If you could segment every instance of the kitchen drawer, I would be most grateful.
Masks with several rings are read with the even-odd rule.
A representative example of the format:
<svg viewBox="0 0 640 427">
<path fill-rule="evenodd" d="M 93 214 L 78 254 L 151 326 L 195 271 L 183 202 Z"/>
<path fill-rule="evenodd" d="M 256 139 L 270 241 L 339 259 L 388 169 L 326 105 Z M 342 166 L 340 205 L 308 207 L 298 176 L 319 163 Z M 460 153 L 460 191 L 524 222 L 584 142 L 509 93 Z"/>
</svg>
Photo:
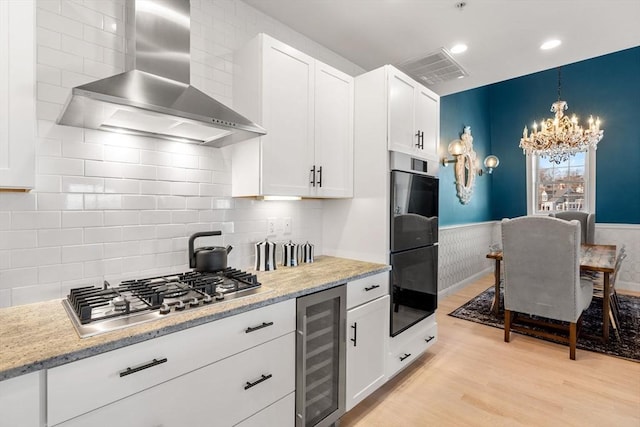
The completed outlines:
<svg viewBox="0 0 640 427">
<path fill-rule="evenodd" d="M 389 340 L 389 348 L 387 364 L 387 377 L 390 378 L 398 372 L 410 364 L 437 341 L 437 325 L 434 314 L 406 331 Z"/>
<path fill-rule="evenodd" d="M 267 427 L 271 426 L 284 427 L 294 427 L 295 419 L 295 391 L 254 415 L 236 425 L 236 427 Z"/>
<path fill-rule="evenodd" d="M 388 295 L 389 272 L 386 272 L 348 282 L 347 287 L 347 310 L 382 296 Z"/>
<path fill-rule="evenodd" d="M 295 330 L 295 301 L 293 299 L 237 315 L 126 347 L 48 370 L 47 377 L 48 421 L 53 425 L 191 371 L 288 333 Z M 135 372 L 128 374 L 127 368 L 132 368 Z M 247 328 L 257 328 L 253 331 L 247 332 Z"/>
<path fill-rule="evenodd" d="M 60 427 L 111 427 L 115 425 L 126 427 L 156 426 L 171 427 L 196 427 L 231 426 L 262 410 L 285 396 L 292 394 L 295 388 L 295 332 L 286 335 L 158 385 L 63 423 Z M 293 417 L 293 408 L 289 414 Z"/>
</svg>

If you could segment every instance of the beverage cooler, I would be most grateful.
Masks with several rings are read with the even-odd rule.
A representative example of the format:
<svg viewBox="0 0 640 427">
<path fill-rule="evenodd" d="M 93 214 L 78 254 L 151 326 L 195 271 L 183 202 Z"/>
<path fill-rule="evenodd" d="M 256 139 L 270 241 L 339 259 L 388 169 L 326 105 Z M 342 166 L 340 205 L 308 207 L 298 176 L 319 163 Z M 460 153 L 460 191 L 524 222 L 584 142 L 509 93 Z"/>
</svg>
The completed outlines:
<svg viewBox="0 0 640 427">
<path fill-rule="evenodd" d="M 346 352 L 345 341 L 346 285 L 308 295 L 297 299 L 297 327 L 296 350 L 297 361 L 296 374 L 296 426 L 330 426 L 345 413 L 345 368 Z"/>
</svg>

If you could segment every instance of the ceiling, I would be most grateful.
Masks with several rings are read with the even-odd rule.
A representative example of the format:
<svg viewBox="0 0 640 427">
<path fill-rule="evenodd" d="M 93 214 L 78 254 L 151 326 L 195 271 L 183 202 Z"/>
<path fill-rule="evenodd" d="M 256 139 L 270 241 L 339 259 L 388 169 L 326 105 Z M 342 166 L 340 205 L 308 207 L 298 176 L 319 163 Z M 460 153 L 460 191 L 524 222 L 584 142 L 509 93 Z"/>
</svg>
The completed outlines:
<svg viewBox="0 0 640 427">
<path fill-rule="evenodd" d="M 448 50 L 457 43 L 467 43 L 468 51 L 451 56 L 469 75 L 428 86 L 441 96 L 505 80 L 640 45 L 640 0 L 331 0 L 244 0 L 245 2 L 367 70 L 371 70 L 386 64 L 395 64 L 421 57 L 443 48 Z M 552 38 L 560 39 L 563 43 L 555 49 L 543 51 L 538 48 L 543 42 Z M 461 8 L 455 6 L 462 1 L 467 4 Z"/>
</svg>

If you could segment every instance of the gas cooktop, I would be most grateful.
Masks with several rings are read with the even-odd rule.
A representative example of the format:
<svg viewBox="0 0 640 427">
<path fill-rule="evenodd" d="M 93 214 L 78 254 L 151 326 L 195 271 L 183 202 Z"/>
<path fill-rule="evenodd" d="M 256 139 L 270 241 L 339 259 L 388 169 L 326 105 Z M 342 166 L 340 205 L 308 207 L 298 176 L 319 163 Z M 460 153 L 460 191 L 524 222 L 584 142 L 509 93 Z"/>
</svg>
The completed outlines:
<svg viewBox="0 0 640 427">
<path fill-rule="evenodd" d="M 153 320 L 179 312 L 209 305 L 219 302 L 251 295 L 263 291 L 255 275 L 231 268 L 214 273 L 202 272 L 188 272 L 143 279 L 127 280 L 114 287 L 105 280 L 103 287 L 90 286 L 71 289 L 69 295 L 63 301 L 63 305 L 70 317 L 80 337 L 83 338 Z"/>
</svg>

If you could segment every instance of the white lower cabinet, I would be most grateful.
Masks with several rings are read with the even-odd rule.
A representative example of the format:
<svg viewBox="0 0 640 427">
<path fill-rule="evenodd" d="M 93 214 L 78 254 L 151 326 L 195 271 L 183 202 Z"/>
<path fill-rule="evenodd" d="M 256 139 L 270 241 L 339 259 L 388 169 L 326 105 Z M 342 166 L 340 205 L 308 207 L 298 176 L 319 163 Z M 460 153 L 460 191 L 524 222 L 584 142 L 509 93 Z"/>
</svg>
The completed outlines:
<svg viewBox="0 0 640 427">
<path fill-rule="evenodd" d="M 347 348 L 346 361 L 347 365 L 346 386 L 346 411 L 350 410 L 358 403 L 378 388 L 386 381 L 385 370 L 385 363 L 386 341 L 389 334 L 389 295 L 386 295 L 347 311 Z"/>
<path fill-rule="evenodd" d="M 389 347 L 387 367 L 387 377 L 390 378 L 409 365 L 437 341 L 437 324 L 435 318 L 435 313 L 407 330 L 389 340 Z"/>
<path fill-rule="evenodd" d="M 0 426 L 5 426 L 36 427 L 41 425 L 41 407 L 41 376 L 42 372 L 34 372 L 6 380 L 0 382 Z"/>
<path fill-rule="evenodd" d="M 284 336 L 166 382 L 68 421 L 60 425 L 66 427 L 110 427 L 116 425 L 123 427 L 161 426 L 166 427 L 232 426 L 295 391 L 295 336 L 293 332 Z M 293 420 L 294 410 L 288 412 L 288 418 Z"/>
<path fill-rule="evenodd" d="M 68 426 L 90 426 L 113 425 L 116 419 L 121 426 L 231 425 L 248 417 L 294 390 L 295 342 L 292 334 L 295 329 L 295 300 L 291 299 L 174 333 L 47 370 L 47 424 L 53 426 L 69 420 Z M 211 417 L 219 417 L 223 412 L 230 422 L 211 424 Z M 263 380 L 244 391 L 244 385 Z M 266 389 L 266 395 L 257 392 Z"/>
<path fill-rule="evenodd" d="M 254 415 L 235 425 L 238 427 L 294 427 L 295 421 L 293 414 L 295 413 L 295 393 L 290 393 L 290 394 L 281 399 Z"/>
</svg>

